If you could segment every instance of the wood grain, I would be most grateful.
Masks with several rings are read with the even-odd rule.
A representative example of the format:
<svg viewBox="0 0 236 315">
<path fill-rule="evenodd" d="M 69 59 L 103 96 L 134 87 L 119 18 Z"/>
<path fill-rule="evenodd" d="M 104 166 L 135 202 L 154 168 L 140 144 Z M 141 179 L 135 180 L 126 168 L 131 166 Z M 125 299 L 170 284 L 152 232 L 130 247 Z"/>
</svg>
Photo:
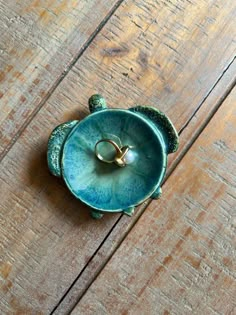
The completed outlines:
<svg viewBox="0 0 236 315">
<path fill-rule="evenodd" d="M 54 313 L 57 315 L 68 314 L 82 297 L 86 290 L 96 278 L 124 239 L 128 234 L 143 212 L 144 212 L 150 201 L 147 201 L 141 206 L 137 208 L 131 221 L 129 217 L 122 215 L 110 231 L 105 240 L 99 247 L 94 256 L 90 260 L 81 274 L 76 278 L 69 291 L 61 300 Z M 236 60 L 235 60 L 224 73 L 222 77 L 213 89 L 189 123 L 180 133 L 180 144 L 179 151 L 173 155 L 169 155 L 169 163 L 167 171 L 167 178 L 181 160 L 198 136 L 227 96 L 235 85 L 236 73 Z"/>
<path fill-rule="evenodd" d="M 87 0 L 78 1 L 74 0 L 48 0 L 42 1 L 34 0 L 8 1 L 0 0 L 0 28 L 1 32 L 0 55 L 0 102 L 1 106 L 0 119 L 0 130 L 1 140 L 0 153 L 8 149 L 11 143 L 34 113 L 40 108 L 47 97 L 56 87 L 62 76 L 65 76 L 76 59 L 81 55 L 88 44 L 94 36 L 106 22 L 109 16 L 119 4 L 121 1 L 109 0 L 111 1 Z"/>
<path fill-rule="evenodd" d="M 127 108 L 135 103 L 148 103 L 157 107 L 158 99 L 160 103 L 159 108 L 168 114 L 179 130 L 184 126 L 201 104 L 233 58 L 235 48 L 234 37 L 234 29 L 232 19 L 235 7 L 231 1 L 226 1 L 222 9 L 219 1 L 175 2 L 164 1 L 159 4 L 155 1 L 144 2 L 129 0 L 122 5 L 78 61 L 28 126 L 2 161 L 0 168 L 1 195 L 0 202 L 1 211 L 0 218 L 2 279 L 0 307 L 3 313 L 43 314 L 51 312 L 96 252 L 120 217 L 119 215 L 108 215 L 101 221 L 94 221 L 90 219 L 87 208 L 74 199 L 60 182 L 49 175 L 46 164 L 45 152 L 48 135 L 55 125 L 70 118 L 81 119 L 88 111 L 86 104 L 89 96 L 95 92 L 100 92 L 106 97 L 110 106 Z M 173 42 L 173 48 L 169 41 Z"/>
<path fill-rule="evenodd" d="M 207 94 L 208 84 L 213 85 L 216 77 L 220 75 L 235 53 L 234 32 L 235 34 L 234 22 L 235 3 L 229 0 L 225 2 L 223 8 L 220 1 L 163 1 L 159 2 L 151 1 L 144 5 L 142 1 L 129 1 L 124 3 L 118 13 L 111 21 L 106 29 L 92 45 L 85 64 L 78 63 L 75 68 L 77 73 L 75 84 L 69 81 L 69 98 L 76 88 L 83 88 L 85 99 L 74 99 L 79 103 L 84 102 L 90 94 L 85 91 L 101 89 L 113 104 L 123 103 L 132 106 L 134 102 L 151 103 L 156 105 L 159 100 L 175 116 L 187 119 L 193 102 L 198 101 L 202 94 Z M 5 65 L 3 71 L 3 83 L 1 104 L 4 104 L 1 115 L 3 119 L 1 129 L 2 138 L 1 143 L 1 154 L 8 150 L 11 144 L 22 130 L 27 122 L 43 103 L 52 82 L 58 81 L 61 74 L 85 40 L 81 42 L 83 34 L 91 23 L 86 23 L 88 12 L 100 16 L 109 9 L 101 7 L 94 2 L 79 3 L 71 1 L 63 1 L 65 7 L 58 11 L 59 19 L 55 21 L 55 29 L 49 22 L 54 16 L 53 12 L 57 9 L 57 2 L 47 2 L 44 9 L 37 0 L 29 7 L 25 1 L 20 6 L 19 11 L 26 11 L 26 20 L 34 26 L 32 33 L 30 26 L 26 35 L 19 33 L 19 48 L 15 41 L 7 51 Z M 34 46 L 36 41 L 39 36 L 39 47 L 34 48 L 35 60 L 27 55 L 27 42 Z M 183 101 L 189 109 L 176 115 L 174 106 L 177 102 L 179 106 Z M 116 98 L 110 94 L 112 84 L 116 88 Z M 19 23 L 13 23 L 12 32 L 16 32 Z M 7 31 L 3 42 L 10 43 Z M 14 53 L 14 44 L 16 44 L 16 56 L 11 57 L 10 52 Z M 36 23 L 39 13 L 43 15 L 42 20 Z M 72 32 L 63 36 L 64 28 Z M 11 67 L 15 69 L 14 60 L 19 69 L 12 72 Z M 56 32 L 56 39 L 47 32 Z M 4 17 L 12 13 L 11 7 L 9 12 L 4 13 Z M 183 87 L 184 80 L 188 80 L 189 84 Z M 88 21 L 92 21 L 96 18 L 91 15 Z M 72 43 L 70 50 L 68 41 Z M 43 26 L 46 22 L 45 33 Z M 48 17 L 45 23 L 44 16 Z"/>
<path fill-rule="evenodd" d="M 71 314 L 140 314 L 144 315 L 159 314 L 236 314 L 236 225 L 236 183 L 235 178 L 236 156 L 235 144 L 236 130 L 236 87 L 228 97 L 211 121 L 164 186 L 166 195 L 158 202 L 153 202 L 148 208 L 107 265 L 83 297 Z"/>
</svg>

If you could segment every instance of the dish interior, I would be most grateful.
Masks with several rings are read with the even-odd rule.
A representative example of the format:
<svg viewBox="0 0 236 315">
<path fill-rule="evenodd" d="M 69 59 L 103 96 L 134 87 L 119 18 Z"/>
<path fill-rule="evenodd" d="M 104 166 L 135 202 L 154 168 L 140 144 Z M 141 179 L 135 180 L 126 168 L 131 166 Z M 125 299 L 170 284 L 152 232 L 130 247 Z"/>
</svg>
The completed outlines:
<svg viewBox="0 0 236 315">
<path fill-rule="evenodd" d="M 93 208 L 105 211 L 120 211 L 139 204 L 150 196 L 160 184 L 165 172 L 166 166 L 166 160 L 165 145 L 162 137 L 156 129 L 143 118 L 137 114 L 124 110 L 105 110 L 90 115 L 78 124 L 69 135 L 64 146 L 62 160 L 62 166 L 63 176 L 67 185 L 72 193 L 82 201 Z M 104 163 L 97 158 L 95 154 L 95 146 L 98 141 L 107 138 L 111 139 L 120 145 L 127 145 L 132 146 L 129 153 L 133 156 L 130 163 L 124 167 L 120 167 L 115 164 Z"/>
</svg>

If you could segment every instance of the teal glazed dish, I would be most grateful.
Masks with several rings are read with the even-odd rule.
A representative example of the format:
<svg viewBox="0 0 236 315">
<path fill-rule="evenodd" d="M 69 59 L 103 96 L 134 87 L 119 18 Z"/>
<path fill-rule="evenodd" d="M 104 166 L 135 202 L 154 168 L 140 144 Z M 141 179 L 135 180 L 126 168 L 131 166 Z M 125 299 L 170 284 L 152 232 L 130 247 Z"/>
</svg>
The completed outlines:
<svg viewBox="0 0 236 315">
<path fill-rule="evenodd" d="M 103 97 L 97 94 L 89 98 L 89 106 L 91 114 L 81 121 L 74 120 L 62 124 L 55 128 L 49 138 L 47 156 L 49 170 L 54 176 L 62 177 L 71 193 L 78 199 L 90 207 L 92 217 L 101 218 L 105 212 L 122 212 L 128 215 L 132 215 L 136 206 L 149 198 L 158 199 L 161 194 L 161 185 L 166 171 L 167 155 L 178 150 L 178 135 L 171 121 L 161 112 L 153 107 L 143 106 L 137 106 L 127 110 L 121 109 L 108 109 Z"/>
</svg>

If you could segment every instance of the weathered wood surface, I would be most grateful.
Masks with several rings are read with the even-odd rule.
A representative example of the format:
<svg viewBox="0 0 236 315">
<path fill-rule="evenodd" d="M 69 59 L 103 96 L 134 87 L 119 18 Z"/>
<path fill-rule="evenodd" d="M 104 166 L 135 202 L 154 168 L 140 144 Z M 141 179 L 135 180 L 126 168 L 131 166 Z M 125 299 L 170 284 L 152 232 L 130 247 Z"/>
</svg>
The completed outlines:
<svg viewBox="0 0 236 315">
<path fill-rule="evenodd" d="M 90 58 L 86 62 L 86 66 L 78 69 L 80 73 L 79 80 L 83 88 L 97 90 L 102 80 L 107 94 L 109 94 L 111 82 L 117 81 L 117 97 L 109 98 L 113 102 L 120 100 L 125 103 L 132 104 L 134 100 L 138 102 L 151 102 L 155 104 L 158 99 L 166 104 L 167 108 L 171 107 L 180 93 L 182 94 L 181 102 L 191 103 L 203 92 L 207 93 L 207 83 L 212 83 L 216 76 L 220 74 L 235 52 L 232 43 L 234 36 L 234 1 L 225 1 L 223 8 L 221 1 L 163 1 L 159 3 L 153 0 L 147 3 L 140 1 L 128 1 L 124 3 L 118 14 L 113 17 L 109 25 L 92 47 L 94 54 L 89 54 Z M 84 44 L 94 29 L 94 24 L 101 22 L 103 17 L 111 6 L 121 2 L 107 1 L 100 2 L 92 1 L 48 1 L 43 4 L 39 1 L 30 2 L 25 0 L 18 3 L 2 1 L 0 9 L 2 18 L 1 27 L 4 31 L 2 36 L 1 81 L 1 100 L 2 108 L 0 116 L 2 137 L 1 146 L 1 154 L 10 147 L 27 123 L 42 105 L 47 96 L 47 92 L 55 88 L 62 72 L 67 70 L 69 63 L 79 55 L 79 49 Z M 195 85 L 182 87 L 182 72 L 191 83 L 195 80 Z M 91 72 L 92 80 L 83 82 L 82 78 L 86 69 Z M 194 94 L 188 93 L 192 86 L 195 86 Z M 127 90 L 131 96 L 127 99 Z M 189 115 L 181 112 L 178 115 Z M 201 73 L 204 68 L 205 72 Z"/>
<path fill-rule="evenodd" d="M 236 179 L 235 175 L 236 161 L 236 148 L 235 144 L 236 132 L 236 87 L 231 93 L 164 186 L 165 194 L 161 200 L 150 205 L 98 277 L 88 290 L 72 313 L 73 315 L 80 314 L 140 314 L 144 315 L 159 314 L 236 314 Z"/>
<path fill-rule="evenodd" d="M 10 1 L 0 0 L 0 28 L 1 32 L 0 55 L 0 102 L 1 106 L 0 117 L 0 133 L 1 137 L 0 150 L 0 154 L 3 154 L 4 150 L 8 148 L 28 121 L 40 107 L 49 93 L 54 89 L 60 80 L 68 71 L 71 65 L 81 54 L 88 43 L 106 21 L 107 17 L 120 2 L 115 0 L 104 1 L 94 0 L 84 0 L 80 1 L 76 0 L 49 0 L 43 1 L 33 0 Z"/>
<path fill-rule="evenodd" d="M 123 240 L 148 205 L 148 201 L 137 209 L 131 221 L 129 217 L 122 215 L 105 240 L 101 245 L 96 253 L 89 262 L 86 267 L 73 284 L 69 291 L 63 299 L 56 309 L 55 314 L 68 314 L 76 304 L 78 300 L 82 297 L 86 290 L 94 280 L 116 250 L 119 245 Z M 227 96 L 235 84 L 236 75 L 236 61 L 234 61 L 227 70 L 202 105 L 188 125 L 181 131 L 180 138 L 180 147 L 178 152 L 169 156 L 169 160 L 167 172 L 167 178 L 176 166 L 176 164 L 181 162 L 181 158 L 185 154 L 192 143 L 198 136 L 207 124 L 214 113 L 219 107 Z"/>
<path fill-rule="evenodd" d="M 120 217 L 119 215 L 107 215 L 101 222 L 90 220 L 87 208 L 74 199 L 60 182 L 48 174 L 45 158 L 47 136 L 55 125 L 70 118 L 82 118 L 88 111 L 86 104 L 88 97 L 94 92 L 101 92 L 113 107 L 117 106 L 126 108 L 136 103 L 148 103 L 157 107 L 157 100 L 161 101 L 159 108 L 169 115 L 179 130 L 183 128 L 203 102 L 234 57 L 235 45 L 233 40 L 235 32 L 232 19 L 235 5 L 230 1 L 226 1 L 222 9 L 219 1 L 175 2 L 135 1 L 129 0 L 122 5 L 71 70 L 22 134 L 3 160 L 0 166 L 1 196 L 0 200 L 1 214 L 1 267 L 2 279 L 0 308 L 6 313 L 39 314 L 47 314 L 54 308 L 73 282 L 77 278 Z M 117 245 L 117 239 L 108 245 L 109 250 Z M 128 220 L 130 227 L 135 221 L 135 217 Z M 189 124 L 190 132 L 195 130 L 195 125 Z M 122 228 L 117 234 L 122 235 Z M 173 7 L 180 5 L 179 10 Z M 209 104 L 209 112 L 213 107 Z M 199 120 L 199 126 L 204 117 Z M 99 259 L 98 264 L 103 264 Z"/>
</svg>

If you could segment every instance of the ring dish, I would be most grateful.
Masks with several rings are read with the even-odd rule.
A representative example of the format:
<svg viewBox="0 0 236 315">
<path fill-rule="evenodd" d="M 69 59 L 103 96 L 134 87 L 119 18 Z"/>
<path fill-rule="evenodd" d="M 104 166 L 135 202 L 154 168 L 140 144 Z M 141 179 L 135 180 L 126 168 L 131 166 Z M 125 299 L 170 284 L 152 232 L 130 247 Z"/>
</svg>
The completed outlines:
<svg viewBox="0 0 236 315">
<path fill-rule="evenodd" d="M 108 109 L 104 106 L 105 102 L 101 96 L 95 95 L 90 100 L 90 106 L 91 114 L 80 122 L 69 122 L 61 125 L 53 131 L 49 140 L 48 151 L 48 162 L 49 168 L 54 175 L 62 177 L 73 195 L 91 208 L 93 217 L 100 218 L 104 212 L 122 212 L 131 215 L 137 205 L 149 198 L 158 198 L 161 193 L 161 184 L 165 174 L 168 154 L 176 150 L 178 146 L 178 136 L 173 126 L 167 117 L 155 109 L 148 107 L 136 107 L 130 110 L 116 109 Z"/>
</svg>

